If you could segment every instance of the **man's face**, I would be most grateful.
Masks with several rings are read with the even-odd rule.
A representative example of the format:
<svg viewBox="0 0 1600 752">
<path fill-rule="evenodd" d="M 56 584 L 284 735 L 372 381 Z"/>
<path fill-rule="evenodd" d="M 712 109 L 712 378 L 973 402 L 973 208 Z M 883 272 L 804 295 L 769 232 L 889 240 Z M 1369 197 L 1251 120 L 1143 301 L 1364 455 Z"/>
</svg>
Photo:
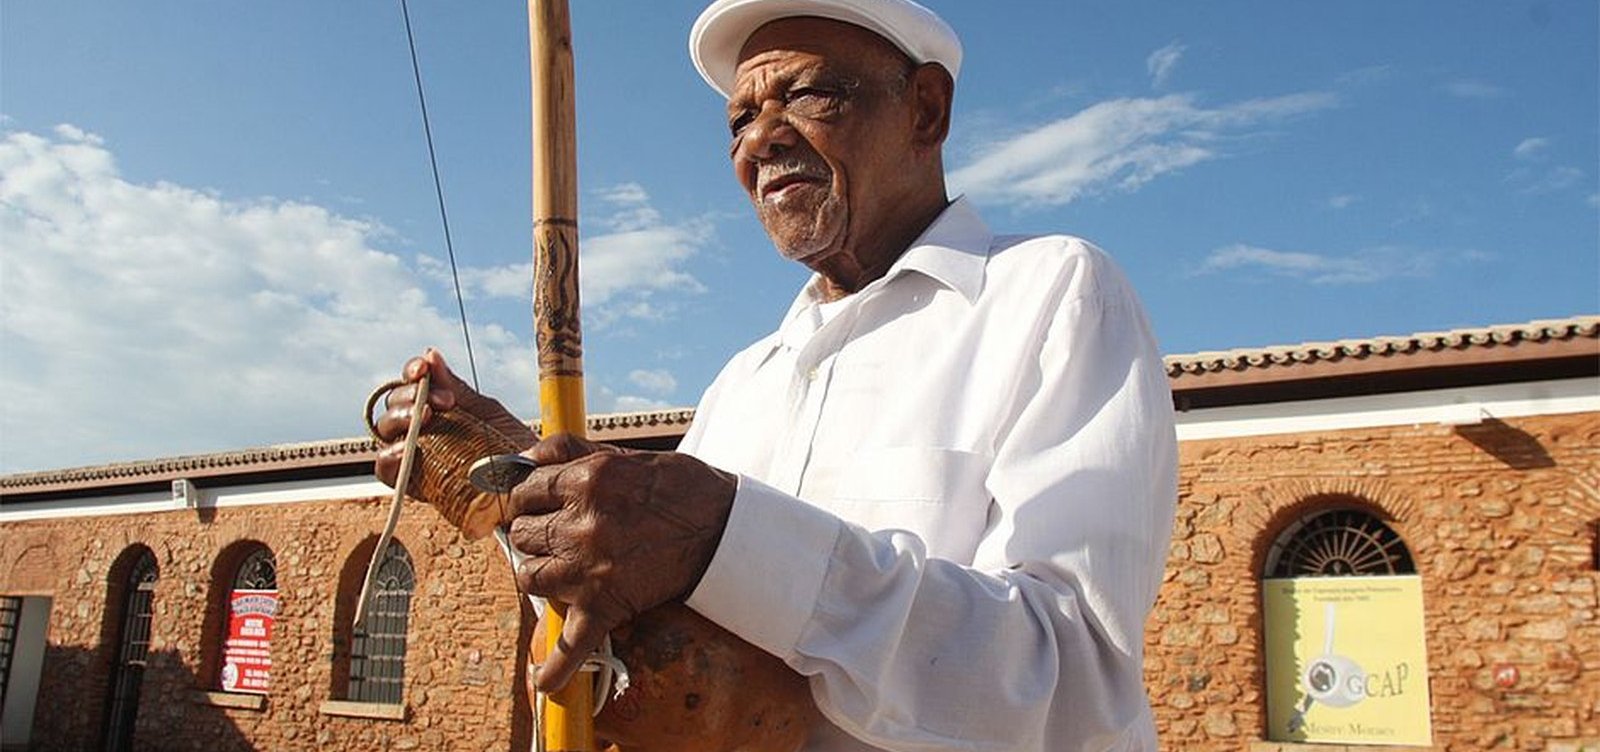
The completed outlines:
<svg viewBox="0 0 1600 752">
<path fill-rule="evenodd" d="M 854 253 L 867 244 L 886 215 L 893 212 L 908 180 L 913 116 L 903 96 L 911 62 L 887 41 L 857 26 L 818 18 L 791 18 L 768 23 L 750 37 L 742 52 L 727 110 L 733 139 L 731 156 L 736 176 L 747 192 L 765 229 L 783 256 L 812 266 L 840 252 Z"/>
</svg>

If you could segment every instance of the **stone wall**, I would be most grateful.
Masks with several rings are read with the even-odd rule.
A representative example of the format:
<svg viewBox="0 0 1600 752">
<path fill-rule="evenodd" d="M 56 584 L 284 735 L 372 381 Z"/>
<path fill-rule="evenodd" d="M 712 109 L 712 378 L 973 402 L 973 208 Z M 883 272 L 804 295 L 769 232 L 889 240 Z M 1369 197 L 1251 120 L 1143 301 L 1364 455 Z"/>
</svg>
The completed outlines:
<svg viewBox="0 0 1600 752">
<path fill-rule="evenodd" d="M 409 627 L 403 718 L 395 720 L 324 713 L 325 701 L 341 699 L 342 688 L 333 687 L 336 594 L 343 589 L 348 613 L 388 501 L 368 499 L 335 503 L 310 503 L 9 523 L 0 528 L 0 592 L 52 595 L 47 655 L 33 731 L 35 749 L 98 749 L 119 617 L 122 586 L 132 552 L 145 545 L 155 554 L 161 572 L 154 594 L 150 656 L 143 680 L 135 734 L 136 749 L 235 750 L 510 749 L 517 734 L 525 747 L 529 729 L 514 688 L 518 686 L 519 605 L 504 557 L 488 542 L 466 543 L 429 508 L 410 506 L 395 533 L 411 555 L 416 577 Z M 234 572 L 214 573 L 219 555 L 246 540 L 265 544 L 275 552 L 280 603 L 272 637 L 272 690 L 266 699 L 217 693 L 223 602 Z"/>
<path fill-rule="evenodd" d="M 1429 425 L 1189 442 L 1182 444 L 1180 503 L 1167 579 L 1147 631 L 1147 675 L 1165 750 L 1237 750 L 1266 737 L 1261 582 L 1269 546 L 1290 522 L 1323 506 L 1352 503 L 1375 513 L 1404 537 L 1423 583 L 1434 746 L 1437 750 L 1527 750 L 1600 748 L 1600 626 L 1595 555 L 1596 522 L 1600 520 L 1600 416 L 1593 413 L 1508 420 L 1456 427 Z M 1496 665 L 1514 666 L 1521 676 L 1513 686 L 1501 688 L 1493 676 Z"/>
<path fill-rule="evenodd" d="M 1600 626 L 1594 544 L 1600 513 L 1600 413 L 1483 422 L 1456 428 L 1434 425 L 1184 442 L 1179 512 L 1165 585 L 1147 632 L 1147 675 L 1165 751 L 1295 750 L 1266 742 L 1260 575 L 1272 540 L 1293 520 L 1328 503 L 1355 503 L 1371 510 L 1404 536 L 1423 583 L 1435 750 L 1588 750 L 1600 736 Z M 360 585 L 342 572 L 361 571 L 387 502 L 363 499 L 0 524 L 0 593 L 51 595 L 49 649 L 34 728 L 35 749 L 97 749 L 117 625 L 106 604 L 121 602 L 115 586 L 134 546 L 149 546 L 160 565 L 152 647 L 136 729 L 138 748 L 184 750 L 526 749 L 530 731 L 518 690 L 519 604 L 502 557 L 488 542 L 466 543 L 429 509 L 410 507 L 397 532 L 416 568 L 402 719 L 332 715 L 335 627 Z M 267 544 L 276 554 L 282 606 L 273 640 L 273 689 L 259 709 L 228 707 L 240 698 L 213 694 L 221 627 L 218 558 L 244 540 Z M 1496 686 L 1495 666 L 1514 665 L 1521 675 L 1514 687 Z"/>
</svg>

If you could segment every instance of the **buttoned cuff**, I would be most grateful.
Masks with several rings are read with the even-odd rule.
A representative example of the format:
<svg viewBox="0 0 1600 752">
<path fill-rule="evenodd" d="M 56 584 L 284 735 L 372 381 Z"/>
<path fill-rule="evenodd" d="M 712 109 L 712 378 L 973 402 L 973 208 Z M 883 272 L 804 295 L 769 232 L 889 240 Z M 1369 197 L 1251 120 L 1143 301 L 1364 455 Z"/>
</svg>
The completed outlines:
<svg viewBox="0 0 1600 752">
<path fill-rule="evenodd" d="M 835 516 L 747 476 L 741 475 L 726 529 L 706 573 L 687 600 L 688 606 L 757 647 L 786 660 L 792 657 L 801 632 L 812 616 L 842 524 Z"/>
</svg>

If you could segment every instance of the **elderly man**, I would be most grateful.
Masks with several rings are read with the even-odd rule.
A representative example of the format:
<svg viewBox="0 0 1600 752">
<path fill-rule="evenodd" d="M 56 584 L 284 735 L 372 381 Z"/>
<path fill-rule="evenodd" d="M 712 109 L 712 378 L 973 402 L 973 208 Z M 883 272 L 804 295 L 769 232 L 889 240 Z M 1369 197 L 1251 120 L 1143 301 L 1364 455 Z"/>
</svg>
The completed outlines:
<svg viewBox="0 0 1600 752">
<path fill-rule="evenodd" d="M 779 253 L 815 271 L 774 333 L 733 357 L 707 391 L 678 453 L 627 453 L 565 437 L 549 437 L 526 452 L 542 466 L 513 492 L 512 543 L 530 557 L 518 572 L 522 589 L 570 604 L 563 642 L 537 675 L 541 688 L 561 687 L 609 631 L 655 605 L 678 600 L 805 675 L 822 717 L 808 750 L 1152 750 L 1156 738 L 1142 680 L 1143 625 L 1161 580 L 1175 502 L 1175 447 L 1170 398 L 1158 350 L 1130 285 L 1104 253 L 1076 237 L 995 235 L 966 201 L 946 198 L 942 155 L 962 48 L 945 22 L 909 0 L 717 0 L 694 25 L 690 51 L 704 78 L 726 97 L 733 169 Z M 498 404 L 472 393 L 431 352 L 406 365 L 406 378 L 434 374 L 433 410 L 464 409 L 514 425 Z M 410 410 L 402 390 L 380 422 L 385 436 L 399 437 Z M 378 462 L 379 477 L 394 480 L 399 447 L 389 447 Z"/>
</svg>

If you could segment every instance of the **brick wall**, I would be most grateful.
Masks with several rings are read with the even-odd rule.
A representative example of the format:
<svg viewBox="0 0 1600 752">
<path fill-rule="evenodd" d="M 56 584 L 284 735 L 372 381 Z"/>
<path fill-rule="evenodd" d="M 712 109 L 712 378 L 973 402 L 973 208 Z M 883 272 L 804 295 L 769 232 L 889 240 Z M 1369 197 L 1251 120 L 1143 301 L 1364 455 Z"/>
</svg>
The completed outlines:
<svg viewBox="0 0 1600 752">
<path fill-rule="evenodd" d="M 429 508 L 410 506 L 395 535 L 410 552 L 417 577 L 410 620 L 403 721 L 324 715 L 321 704 L 340 695 L 332 685 L 336 596 L 343 571 L 354 570 L 344 585 L 348 610 L 388 502 L 370 499 L 347 502 L 275 505 L 152 514 L 10 523 L 0 528 L 0 592 L 52 593 L 47 655 L 33 732 L 36 749 L 97 749 L 116 636 L 120 594 L 125 552 L 141 544 L 154 551 L 161 573 L 155 589 L 151 650 L 136 726 L 136 749 L 235 750 L 511 749 L 513 734 L 529 737 L 515 697 L 520 609 L 504 558 L 488 542 L 465 543 Z M 233 571 L 217 557 L 245 540 L 261 542 L 275 551 L 280 604 L 272 639 L 272 690 L 260 710 L 218 706 L 203 691 L 218 689 L 216 674 L 225 619 L 220 611 Z"/>
<path fill-rule="evenodd" d="M 1167 579 L 1147 631 L 1147 675 L 1165 750 L 1240 750 L 1245 742 L 1266 738 L 1260 578 L 1269 546 L 1291 521 L 1322 506 L 1350 502 L 1371 510 L 1404 537 L 1423 582 L 1434 744 L 1438 750 L 1545 750 L 1600 739 L 1600 622 L 1594 554 L 1595 522 L 1600 519 L 1600 414 L 1511 419 L 1455 428 L 1432 425 L 1189 442 L 1182 444 L 1180 503 Z M 1497 688 L 1492 673 L 1498 663 L 1517 667 L 1521 678 L 1512 688 Z"/>
</svg>

